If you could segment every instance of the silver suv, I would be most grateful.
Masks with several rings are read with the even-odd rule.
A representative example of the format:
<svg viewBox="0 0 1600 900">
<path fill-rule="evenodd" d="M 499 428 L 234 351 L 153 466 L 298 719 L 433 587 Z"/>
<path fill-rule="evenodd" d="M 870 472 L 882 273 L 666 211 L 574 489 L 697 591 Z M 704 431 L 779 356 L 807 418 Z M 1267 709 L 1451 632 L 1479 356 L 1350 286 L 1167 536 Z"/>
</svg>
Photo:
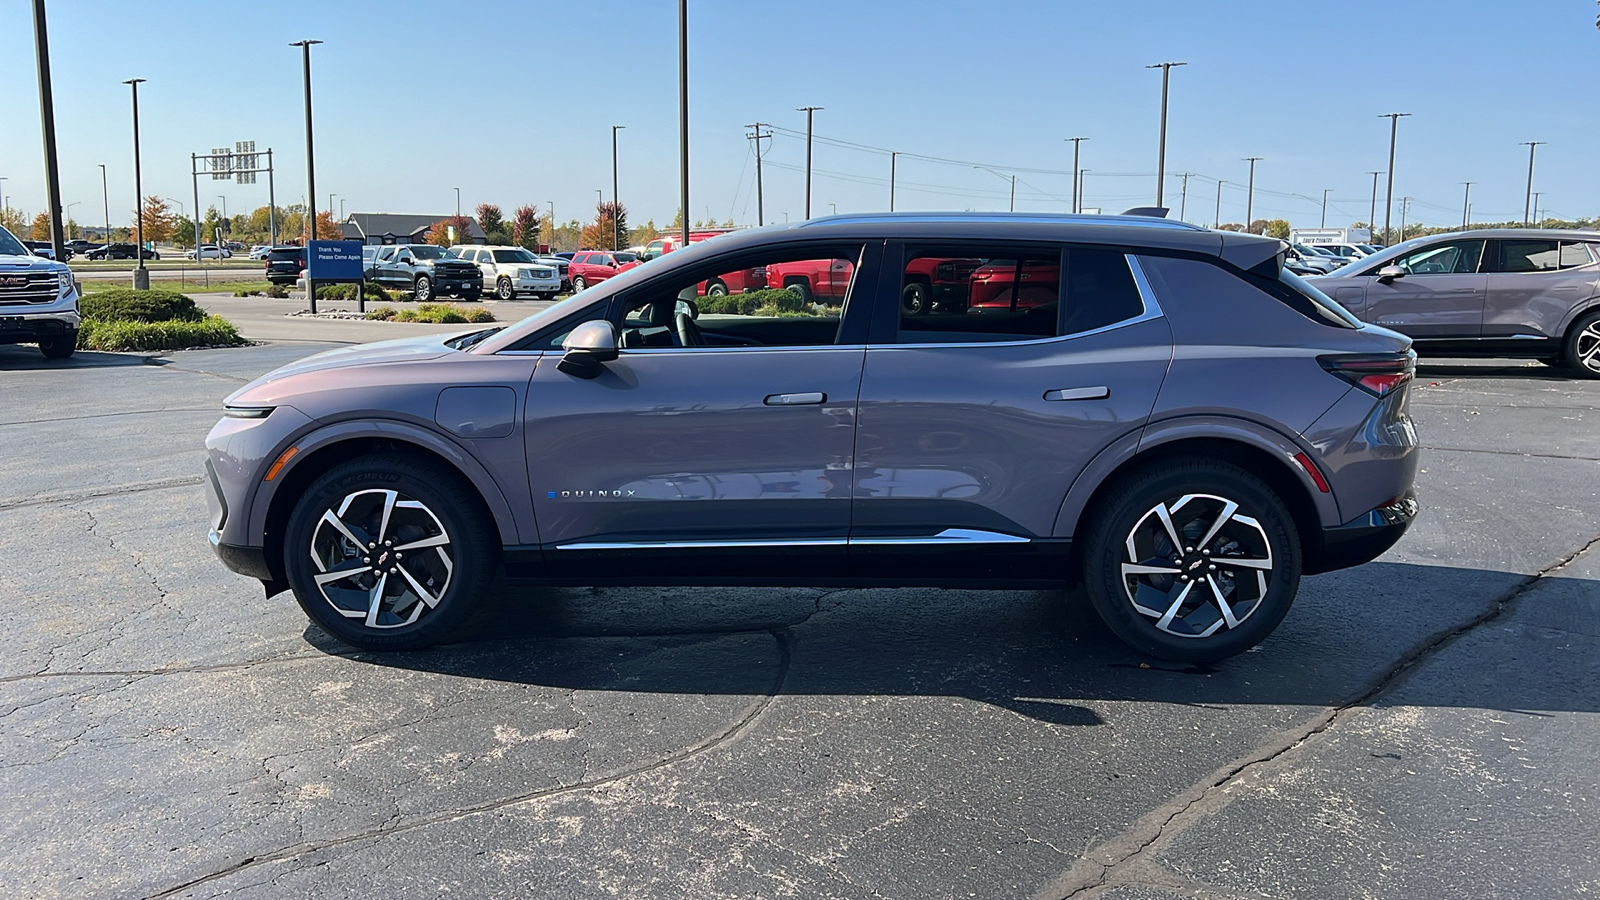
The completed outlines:
<svg viewBox="0 0 1600 900">
<path fill-rule="evenodd" d="M 1450 356 L 1533 358 L 1567 366 L 1582 377 L 1600 378 L 1600 233 L 1562 230 L 1502 229 L 1459 232 L 1413 239 L 1354 262 L 1330 276 L 1313 279 L 1314 284 L 1360 318 L 1411 336 L 1419 353 Z"/>
<path fill-rule="evenodd" d="M 79 293 L 71 272 L 67 265 L 33 254 L 6 229 L 0 227 L 0 344 L 36 343 L 46 357 L 54 359 L 68 358 L 73 354 L 81 321 L 78 308 Z"/>
<path fill-rule="evenodd" d="M 1415 514 L 1416 437 L 1406 407 L 1415 358 L 1405 337 L 1358 321 L 1283 267 L 1284 242 L 1137 217 L 895 214 L 836 217 L 728 234 L 634 268 L 510 327 L 336 349 L 282 368 L 233 393 L 206 443 L 212 543 L 225 565 L 263 581 L 269 596 L 288 587 L 317 624 L 348 644 L 377 649 L 414 648 L 443 639 L 502 571 L 513 580 L 570 585 L 666 584 L 1062 587 L 1078 582 L 1110 629 L 1143 654 L 1214 661 L 1259 643 L 1286 615 L 1302 575 L 1363 563 L 1392 546 Z M 708 296 L 705 286 L 757 268 L 813 287 Z M 902 291 L 930 273 L 964 302 L 908 313 Z"/>
</svg>

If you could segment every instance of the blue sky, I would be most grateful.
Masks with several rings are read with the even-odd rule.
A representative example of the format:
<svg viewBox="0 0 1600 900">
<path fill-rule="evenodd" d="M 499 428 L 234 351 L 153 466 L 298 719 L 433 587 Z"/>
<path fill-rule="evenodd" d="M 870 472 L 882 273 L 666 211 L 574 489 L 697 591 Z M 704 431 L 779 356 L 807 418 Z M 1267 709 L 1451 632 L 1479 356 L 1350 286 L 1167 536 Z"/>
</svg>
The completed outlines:
<svg viewBox="0 0 1600 900">
<path fill-rule="evenodd" d="M 1005 209 L 1010 175 L 1018 174 L 1018 210 L 1065 210 L 1071 193 L 1071 136 L 1083 135 L 1086 204 L 1113 210 L 1153 201 L 1161 73 L 1143 66 L 1175 59 L 1168 144 L 1168 204 L 1177 208 L 1184 171 L 1190 172 L 1187 219 L 1210 224 L 1221 178 L 1223 221 L 1243 219 L 1247 156 L 1257 156 L 1255 214 L 1315 228 L 1323 189 L 1330 189 L 1329 226 L 1367 219 L 1374 171 L 1387 168 L 1388 111 L 1413 113 L 1401 122 L 1394 196 L 1414 196 L 1410 221 L 1459 223 L 1463 181 L 1471 181 L 1475 221 L 1521 218 L 1529 140 L 1542 140 L 1534 183 L 1551 215 L 1600 215 L 1600 182 L 1591 176 L 1600 130 L 1594 96 L 1600 41 L 1591 0 L 1342 0 L 1336 3 L 989 0 L 985 2 L 690 0 L 691 215 L 755 223 L 754 162 L 744 125 L 758 120 L 782 127 L 763 157 L 767 222 L 803 216 L 804 115 L 795 108 L 815 104 L 818 137 L 956 162 L 899 159 L 897 209 Z M 621 194 L 634 224 L 670 221 L 678 204 L 675 1 L 439 3 L 275 1 L 269 4 L 161 4 L 140 13 L 122 2 L 49 0 L 50 30 L 64 203 L 85 223 L 102 217 L 98 163 L 108 164 L 113 222 L 126 221 L 133 204 L 129 78 L 139 76 L 145 190 L 192 204 L 187 155 L 247 138 L 276 151 L 279 203 L 300 202 L 305 191 L 300 53 L 288 43 L 306 36 L 326 41 L 313 50 L 319 208 L 343 198 L 345 211 L 452 213 L 458 186 L 463 207 L 553 202 L 557 218 L 592 217 L 596 188 L 611 194 L 610 125 L 620 124 Z M 8 89 L 0 141 L 0 176 L 11 205 L 37 212 L 45 199 L 30 3 L 13 0 L 0 9 L 0 75 Z M 888 153 L 817 143 L 812 214 L 887 209 Z M 225 194 L 230 213 L 266 204 L 266 181 L 252 187 L 201 180 L 202 206 Z"/>
</svg>

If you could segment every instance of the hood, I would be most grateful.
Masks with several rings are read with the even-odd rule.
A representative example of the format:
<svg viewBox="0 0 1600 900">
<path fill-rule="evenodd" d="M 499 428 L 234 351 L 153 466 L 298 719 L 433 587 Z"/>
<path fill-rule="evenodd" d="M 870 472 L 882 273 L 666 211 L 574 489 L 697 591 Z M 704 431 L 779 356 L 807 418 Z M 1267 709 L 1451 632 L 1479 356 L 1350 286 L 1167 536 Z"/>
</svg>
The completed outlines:
<svg viewBox="0 0 1600 900">
<path fill-rule="evenodd" d="M 12 273 L 35 271 L 36 272 L 59 272 L 69 269 L 66 265 L 47 258 L 31 255 L 0 255 L 0 271 Z"/>
<path fill-rule="evenodd" d="M 459 333 L 432 334 L 357 345 L 321 352 L 271 371 L 230 395 L 226 402 L 231 404 L 238 398 L 244 398 L 259 388 L 285 379 L 310 373 L 357 366 L 424 361 L 456 352 L 444 343 L 462 334 L 483 330 L 479 327 L 465 329 Z"/>
</svg>

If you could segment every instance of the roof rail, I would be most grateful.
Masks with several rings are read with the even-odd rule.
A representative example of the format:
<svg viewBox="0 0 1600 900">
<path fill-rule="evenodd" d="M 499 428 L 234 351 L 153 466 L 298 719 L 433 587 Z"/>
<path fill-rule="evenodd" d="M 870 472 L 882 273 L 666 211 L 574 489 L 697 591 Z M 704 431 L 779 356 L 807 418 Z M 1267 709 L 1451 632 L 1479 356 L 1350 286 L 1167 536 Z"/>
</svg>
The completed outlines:
<svg viewBox="0 0 1600 900">
<path fill-rule="evenodd" d="M 1185 222 L 1134 214 L 1115 215 L 1094 215 L 1058 213 L 964 212 L 861 213 L 814 218 L 791 226 L 801 228 L 826 225 L 865 224 L 889 221 L 908 223 L 950 223 L 967 222 L 1008 223 L 1035 222 L 1057 224 L 1113 225 L 1136 227 L 1148 227 L 1203 231 L 1208 229 Z"/>
</svg>

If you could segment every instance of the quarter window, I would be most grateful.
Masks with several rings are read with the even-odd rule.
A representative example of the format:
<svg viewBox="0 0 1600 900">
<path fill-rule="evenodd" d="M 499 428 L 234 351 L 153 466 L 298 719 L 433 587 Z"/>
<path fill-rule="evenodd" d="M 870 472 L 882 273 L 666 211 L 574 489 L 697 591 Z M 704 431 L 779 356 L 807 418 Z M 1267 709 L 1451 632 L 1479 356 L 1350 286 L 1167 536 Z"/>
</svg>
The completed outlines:
<svg viewBox="0 0 1600 900">
<path fill-rule="evenodd" d="M 1592 261 L 1584 244 L 1575 242 L 1562 242 L 1557 266 L 1561 269 L 1573 268 L 1588 265 Z"/>
</svg>

